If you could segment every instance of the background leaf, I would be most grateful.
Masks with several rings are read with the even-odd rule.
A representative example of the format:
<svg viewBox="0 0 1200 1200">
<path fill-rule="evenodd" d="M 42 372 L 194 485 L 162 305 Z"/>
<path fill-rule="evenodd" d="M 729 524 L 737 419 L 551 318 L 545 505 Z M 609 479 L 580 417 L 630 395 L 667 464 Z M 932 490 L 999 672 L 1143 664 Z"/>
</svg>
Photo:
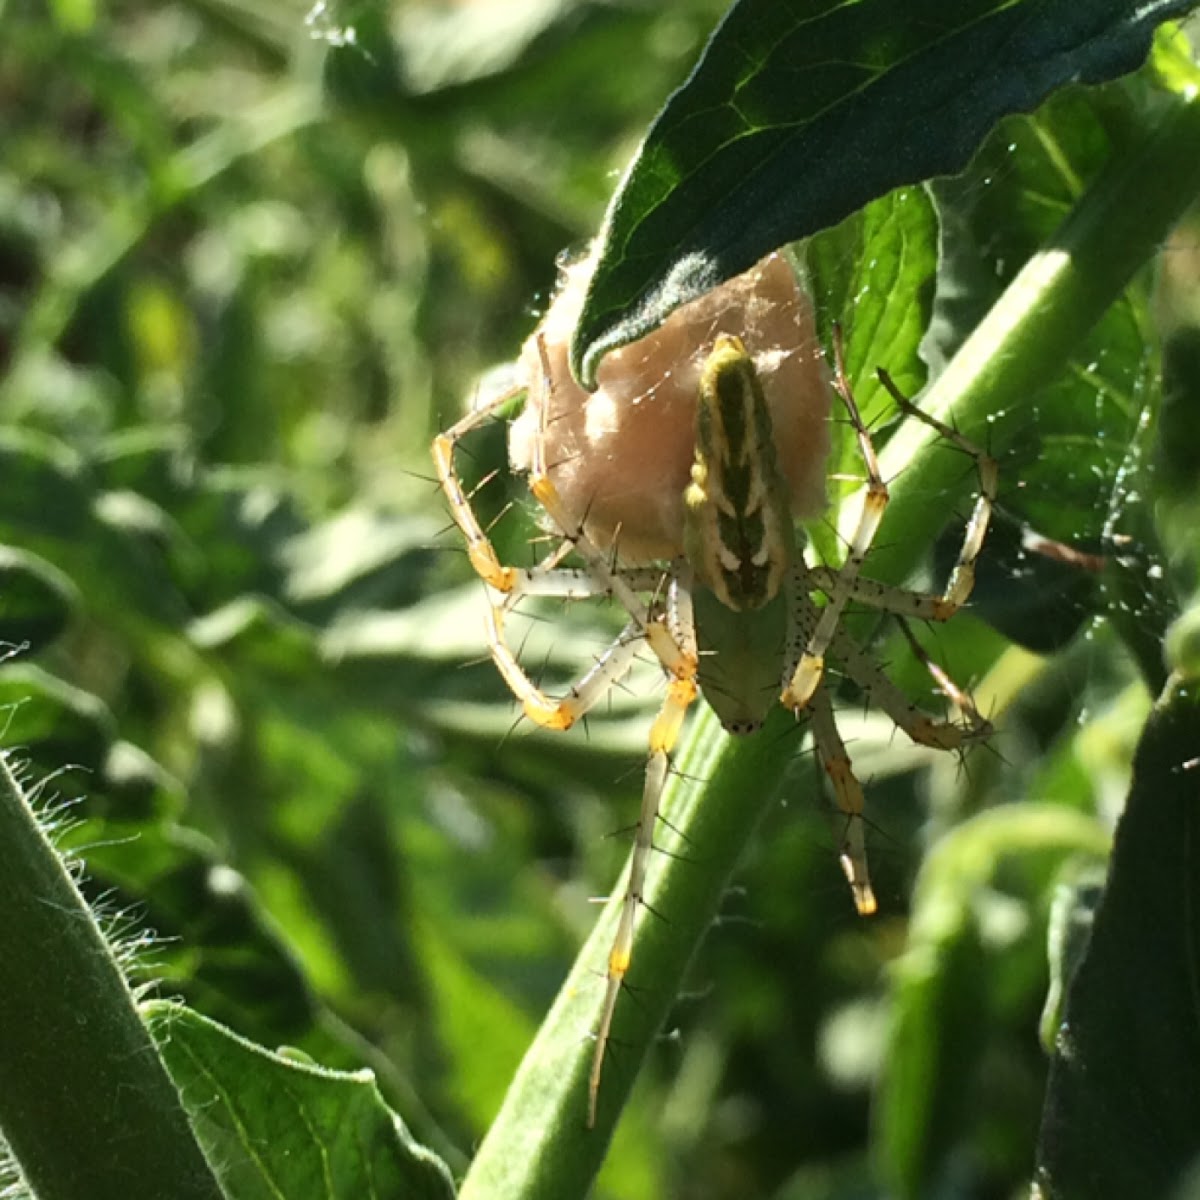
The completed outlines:
<svg viewBox="0 0 1200 1200">
<path fill-rule="evenodd" d="M 145 1008 L 146 1016 L 211 1162 L 215 1164 L 224 1192 L 232 1200 L 247 1200 L 283 1196 L 434 1198 L 453 1198 L 454 1192 L 448 1173 L 437 1159 L 415 1144 L 399 1119 L 386 1108 L 369 1072 L 349 1074 L 322 1069 L 296 1056 L 275 1055 L 240 1039 L 218 1025 L 181 1006 L 158 1003 Z"/>
</svg>

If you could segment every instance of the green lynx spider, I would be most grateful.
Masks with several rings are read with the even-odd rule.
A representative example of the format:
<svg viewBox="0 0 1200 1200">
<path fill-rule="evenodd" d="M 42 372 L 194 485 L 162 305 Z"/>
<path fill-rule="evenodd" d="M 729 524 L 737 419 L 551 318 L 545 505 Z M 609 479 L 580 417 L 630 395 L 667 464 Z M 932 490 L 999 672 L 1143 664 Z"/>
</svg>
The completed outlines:
<svg viewBox="0 0 1200 1200">
<path fill-rule="evenodd" d="M 807 566 L 777 464 L 770 417 L 753 361 L 737 336 L 719 334 L 701 373 L 691 480 L 685 495 L 684 557 L 658 567 L 629 567 L 602 551 L 564 511 L 539 438 L 528 478 L 529 492 L 543 509 L 557 545 L 538 565 L 524 570 L 501 563 L 454 468 L 455 445 L 513 397 L 510 391 L 469 414 L 433 442 L 433 458 L 454 519 L 466 539 L 470 562 L 489 588 L 488 642 L 494 662 L 531 722 L 564 731 L 586 714 L 628 672 L 637 653 L 648 646 L 666 674 L 666 694 L 651 728 L 643 795 L 619 923 L 607 963 L 605 995 L 589 1082 L 588 1125 L 592 1126 L 612 1019 L 625 980 L 670 757 L 688 708 L 702 692 L 726 729 L 739 735 L 755 731 L 776 702 L 811 719 L 812 739 L 845 820 L 840 859 L 860 914 L 876 910 L 864 846 L 863 793 L 837 728 L 824 676 L 827 655 L 916 743 L 951 751 L 986 735 L 990 728 L 966 695 L 930 663 L 936 681 L 964 716 L 961 723 L 937 721 L 917 710 L 840 626 L 848 602 L 903 617 L 946 621 L 968 600 L 997 488 L 997 464 L 954 430 L 913 406 L 881 368 L 877 375 L 902 411 L 928 424 L 975 461 L 980 485 L 956 564 L 941 595 L 906 591 L 859 576 L 887 504 L 888 492 L 844 371 L 840 336 L 835 337 L 834 386 L 850 416 L 868 475 L 862 510 L 841 567 Z M 505 639 L 505 620 L 523 596 L 611 596 L 625 609 L 627 625 L 592 668 L 562 697 L 549 696 L 532 680 Z M 543 371 L 550 376 L 546 348 L 537 337 Z M 583 570 L 562 565 L 571 554 L 583 563 Z"/>
</svg>

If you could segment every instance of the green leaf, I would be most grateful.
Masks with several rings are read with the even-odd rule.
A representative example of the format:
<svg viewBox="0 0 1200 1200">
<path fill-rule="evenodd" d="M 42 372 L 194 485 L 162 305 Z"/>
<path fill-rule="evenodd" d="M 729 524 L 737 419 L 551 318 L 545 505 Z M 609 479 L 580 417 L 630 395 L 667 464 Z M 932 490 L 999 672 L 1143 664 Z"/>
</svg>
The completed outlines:
<svg viewBox="0 0 1200 1200">
<path fill-rule="evenodd" d="M 4 740 L 40 771 L 49 773 L 64 767 L 77 769 L 73 774 L 100 770 L 116 736 L 116 724 L 112 713 L 99 697 L 70 685 L 29 663 L 17 663 L 0 668 L 0 711 L 6 712 Z M 57 785 L 60 790 L 77 791 L 84 783 L 76 777 L 68 788 L 70 772 Z"/>
<path fill-rule="evenodd" d="M 946 1154 L 980 1131 L 975 1115 L 990 1110 L 988 1085 L 1003 1095 L 1002 1084 L 984 1070 L 987 1030 L 993 1043 L 1009 1026 L 1009 1041 L 999 1043 L 1007 1054 L 1023 1042 L 1029 1002 L 1037 1003 L 1044 988 L 1044 934 L 1054 880 L 1065 857 L 1077 854 L 1101 857 L 1107 848 L 1107 835 L 1098 822 L 1079 813 L 1045 804 L 1003 807 L 974 817 L 941 840 L 926 859 L 915 889 L 908 944 L 894 971 L 892 1020 L 883 1085 L 877 1103 L 880 1162 L 891 1193 L 901 1197 L 928 1197 L 947 1168 Z"/>
<path fill-rule="evenodd" d="M 218 857 L 215 847 L 193 832 L 165 822 L 119 823 L 85 819 L 64 834 L 64 846 L 85 852 L 89 871 L 82 888 L 109 909 L 137 912 L 139 926 L 152 931 L 148 955 L 134 954 L 132 969 L 141 978 L 149 978 L 167 994 L 181 997 L 214 1018 L 229 1021 L 256 1037 L 312 1046 L 318 1009 L 290 946 L 285 944 L 277 927 L 266 919 L 247 880 Z"/>
<path fill-rule="evenodd" d="M 1065 1019 L 1059 1027 L 1043 1119 L 1037 1176 L 1039 1193 L 1044 1198 L 1164 1196 L 1200 1151 L 1200 1010 L 1196 982 L 1200 967 L 1200 865 L 1197 861 L 1200 829 L 1196 776 L 1200 753 L 1200 688 L 1173 680 L 1148 722 L 1135 758 L 1131 791 L 1115 837 L 1108 883 L 1097 911 L 1088 950 L 1068 991 Z"/>
<path fill-rule="evenodd" d="M 1134 279 L 1062 363 L 1051 363 L 1025 396 L 990 413 L 987 434 L 991 446 L 1003 446 L 1000 514 L 991 532 L 972 601 L 975 610 L 1022 645 L 1044 652 L 1066 642 L 1089 617 L 1111 605 L 1111 581 L 1102 580 L 1096 554 L 1109 553 L 1118 537 L 1128 546 L 1153 547 L 1153 530 L 1132 527 L 1128 493 L 1148 487 L 1142 465 L 1158 399 L 1158 359 L 1150 310 L 1150 280 L 1144 275 Z M 968 173 L 934 185 L 943 224 L 943 260 L 936 313 L 927 344 L 935 370 L 956 352 L 1030 257 L 1054 238 L 1056 229 L 1073 210 L 1086 212 L 1088 188 L 1106 165 L 1131 153 L 1162 112 L 1165 96 L 1147 86 L 1147 71 L 1118 87 L 1063 89 L 1034 114 L 1005 120 L 979 151 Z M 1053 555 L 1045 537 L 1093 554 L 1090 560 Z M 1138 583 L 1148 594 L 1146 563 L 1142 563 Z"/>
<path fill-rule="evenodd" d="M 1024 264 L 921 401 L 925 409 L 956 426 L 1007 464 L 1010 447 L 1024 445 L 1040 389 L 1059 375 L 1065 359 L 1081 346 L 1194 197 L 1200 159 L 1200 104 L 1184 98 L 1145 121 L 1129 153 L 1114 153 L 1046 244 Z M 977 485 L 975 473 L 964 468 L 961 454 L 944 450 L 926 428 L 910 420 L 890 440 L 879 457 L 882 473 L 890 482 L 891 502 L 870 563 L 873 576 L 901 582 L 919 560 L 924 548 L 910 535 L 917 529 L 941 528 L 949 511 Z M 1146 363 L 1144 349 L 1132 349 L 1113 357 L 1128 372 L 1129 390 L 1106 390 L 1098 419 L 1094 387 L 1088 405 L 1067 391 L 1046 401 L 1044 437 L 1060 439 L 1059 468 L 1066 460 L 1071 482 L 1076 477 L 1067 452 L 1072 441 L 1087 449 L 1089 438 L 1109 435 L 1108 413 L 1129 440 L 1143 420 Z M 1027 469 L 1039 482 L 1034 491 L 1048 509 L 1063 486 L 1063 473 L 1036 460 Z M 1153 590 L 1154 574 L 1142 570 L 1136 578 L 1143 594 Z M 1121 492 L 1111 521 L 1123 513 L 1137 516 Z M 1019 469 L 1011 472 L 1018 499 L 1028 485 Z M 1090 492 L 1081 485 L 1081 499 L 1068 490 L 1066 499 L 1085 508 Z M 1131 442 L 1126 440 L 1115 457 L 1124 467 Z M 1110 467 L 1115 456 L 1106 449 L 1096 451 Z M 1148 671 L 1153 654 L 1143 654 Z M 1092 512 L 1088 528 L 1097 526 Z"/>
<path fill-rule="evenodd" d="M 214 1163 L 228 1200 L 430 1200 L 453 1197 L 454 1191 L 447 1169 L 435 1156 L 415 1143 L 397 1116 L 387 1108 L 369 1071 L 351 1073 L 331 1071 L 258 1047 L 219 1025 L 179 1005 L 153 1001 L 142 1008 L 209 1160 Z"/>
<path fill-rule="evenodd" d="M 903 188 L 876 200 L 837 226 L 812 237 L 804 257 L 821 339 L 826 348 L 833 345 L 833 321 L 841 322 L 846 373 L 851 382 L 856 403 L 868 428 L 876 429 L 896 416 L 895 402 L 879 382 L 875 368 L 885 366 L 903 393 L 915 397 L 925 380 L 927 371 L 918 350 L 932 313 L 938 262 L 938 223 L 928 192 L 922 188 Z M 843 498 L 862 474 L 861 450 L 838 400 L 834 401 L 833 445 L 827 472 L 832 501 Z M 824 561 L 839 562 L 844 551 L 826 522 L 814 522 L 810 531 Z"/>
<path fill-rule="evenodd" d="M 439 929 L 417 920 L 417 947 L 428 984 L 437 996 L 435 1015 L 441 1045 L 459 1068 L 451 1074 L 458 1108 L 470 1117 L 475 1128 L 485 1129 L 501 1102 L 515 1070 L 535 1031 L 532 1020 L 470 965 L 451 940 L 461 930 Z"/>
<path fill-rule="evenodd" d="M 872 426 L 882 411 L 894 416 L 896 408 L 874 373 L 882 364 L 905 395 L 916 395 L 925 381 L 926 369 L 916 350 L 931 320 L 938 265 L 938 221 L 931 199 L 925 188 L 901 188 L 874 201 L 835 227 L 814 235 L 807 247 L 805 258 L 822 343 L 831 345 L 833 320 L 842 322 L 847 375 L 854 382 L 855 399 L 867 425 Z M 859 454 L 853 437 L 844 437 L 848 454 Z M 831 464 L 830 473 L 847 469 L 844 460 Z"/>
<path fill-rule="evenodd" d="M 152 620 L 173 624 L 181 615 L 179 599 L 166 574 L 157 548 L 143 540 L 144 529 L 130 528 L 104 507 L 103 496 L 94 489 L 94 480 L 81 459 L 62 443 L 47 436 L 16 429 L 0 428 L 0 476 L 4 481 L 4 503 L 0 511 L 0 539 L 42 556 L 69 576 L 91 610 L 108 610 L 126 629 L 133 630 Z"/>
<path fill-rule="evenodd" d="M 7 546 L 0 546 L 0 652 L 6 645 L 24 648 L 36 653 L 57 639 L 67 626 L 81 599 L 67 576 L 38 556 Z"/>
<path fill-rule="evenodd" d="M 1055 88 L 1074 80 L 1095 83 L 1129 72 L 1145 57 L 1155 25 L 1191 7 L 1185 0 L 1017 0 L 981 0 L 953 5 L 928 0 L 901 5 L 890 2 L 780 4 L 775 0 L 742 0 L 730 10 L 687 83 L 670 99 L 643 144 L 609 210 L 599 262 L 575 336 L 571 363 L 581 379 L 592 385 L 597 362 L 607 350 L 643 336 L 675 308 L 747 268 L 773 248 L 830 226 L 892 188 L 963 168 L 983 136 L 1006 113 L 1032 109 Z"/>
</svg>

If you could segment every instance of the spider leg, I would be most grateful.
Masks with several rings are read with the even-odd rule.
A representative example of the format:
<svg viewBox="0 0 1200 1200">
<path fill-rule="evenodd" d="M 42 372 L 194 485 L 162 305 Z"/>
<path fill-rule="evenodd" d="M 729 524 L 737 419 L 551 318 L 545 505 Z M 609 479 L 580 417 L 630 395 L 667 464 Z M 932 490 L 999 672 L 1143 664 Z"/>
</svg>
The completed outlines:
<svg viewBox="0 0 1200 1200">
<path fill-rule="evenodd" d="M 804 705 L 794 709 L 798 717 L 806 708 L 811 717 L 813 742 L 818 758 L 830 780 L 838 808 L 846 816 L 846 828 L 839 855 L 843 870 L 850 885 L 856 909 L 861 916 L 876 912 L 877 905 L 870 881 L 864 838 L 864 796 L 862 788 L 854 774 L 848 752 L 837 728 L 822 667 Z M 783 703 L 791 707 L 786 692 L 805 649 L 811 647 L 821 614 L 809 595 L 809 570 L 801 558 L 793 564 L 790 577 L 791 601 L 789 614 L 788 653 L 783 672 Z M 840 650 L 845 637 L 835 630 L 830 639 L 830 648 Z"/>
<path fill-rule="evenodd" d="M 542 570 L 543 563 L 532 571 L 517 571 L 519 583 L 509 594 L 515 598 L 506 607 L 511 610 L 518 599 L 528 596 L 545 596 L 572 600 L 613 596 L 613 589 L 608 579 L 600 579 L 587 569 L 559 568 L 551 572 Z M 619 568 L 614 571 L 636 593 L 652 593 L 662 588 L 667 574 L 661 567 Z M 569 543 L 565 543 L 567 552 L 574 548 Z"/>
<path fill-rule="evenodd" d="M 673 678 L 651 731 L 650 750 L 628 877 L 622 898 L 617 930 L 607 961 L 605 994 L 600 1018 L 594 1035 L 596 1042 L 588 1088 L 588 1128 L 594 1127 L 602 1072 L 616 1006 L 630 966 L 637 913 L 643 902 L 643 894 L 661 799 L 670 765 L 670 755 L 687 712 L 699 693 L 693 679 Z"/>
<path fill-rule="evenodd" d="M 845 672 L 880 709 L 915 743 L 943 750 L 953 751 L 988 735 L 992 728 L 964 693 L 954 685 L 940 668 L 936 668 L 934 678 L 948 697 L 962 709 L 965 719 L 963 723 L 935 720 L 913 703 L 854 640 L 846 633 L 838 631 L 830 651 Z M 934 666 L 922 650 L 920 657 L 933 670 Z M 953 690 L 948 692 L 942 680 Z"/>
<path fill-rule="evenodd" d="M 466 414 L 447 431 L 438 435 L 432 445 L 432 453 L 438 478 L 448 503 L 452 517 L 466 540 L 469 560 L 477 573 L 492 587 L 501 592 L 512 591 L 520 571 L 501 564 L 493 546 L 480 524 L 460 479 L 454 461 L 456 447 L 462 439 L 488 421 L 523 389 L 513 388 L 504 391 L 483 405 Z"/>
<path fill-rule="evenodd" d="M 888 502 L 888 489 L 882 477 L 871 439 L 853 396 L 845 370 L 840 330 L 834 330 L 834 385 L 849 414 L 867 472 L 867 486 L 859 519 L 851 539 L 845 562 L 831 578 L 828 598 L 781 698 L 784 705 L 799 713 L 808 704 L 822 677 L 826 653 L 840 622 L 844 608 L 851 597 L 863 563 L 874 539 Z"/>
<path fill-rule="evenodd" d="M 586 714 L 626 675 L 632 666 L 644 634 L 639 625 L 631 620 L 597 659 L 593 666 L 561 697 L 549 696 L 532 681 L 506 640 L 502 616 L 505 608 L 501 605 L 491 605 L 485 627 L 489 647 L 497 670 L 522 706 L 523 713 L 539 727 L 554 730 L 567 730 Z"/>
<path fill-rule="evenodd" d="M 879 369 L 879 378 L 902 410 L 933 428 L 942 436 L 970 456 L 976 464 L 980 485 L 959 553 L 946 586 L 940 595 L 901 588 L 868 579 L 855 578 L 847 598 L 871 608 L 917 619 L 946 621 L 966 603 L 974 584 L 975 565 L 990 522 L 998 485 L 998 467 L 996 461 L 946 424 L 926 413 L 905 397 L 885 370 Z M 810 568 L 808 585 L 832 597 L 843 575 L 839 570 L 825 566 Z"/>
<path fill-rule="evenodd" d="M 874 610 L 918 620 L 944 621 L 957 610 L 947 608 L 944 596 L 895 586 L 872 579 L 859 577 L 853 584 L 847 600 Z M 839 574 L 838 569 L 827 566 L 816 566 L 808 569 L 807 586 L 828 595 L 836 588 Z"/>
<path fill-rule="evenodd" d="M 846 604 L 853 600 L 895 615 L 946 621 L 966 603 L 974 584 L 975 565 L 985 537 L 997 491 L 998 464 L 955 430 L 911 404 L 882 368 L 877 375 L 902 411 L 923 421 L 973 459 L 979 476 L 979 489 L 955 564 L 942 594 L 931 595 L 860 579 L 860 571 L 886 509 L 888 494 L 868 432 L 857 409 L 845 371 L 840 336 L 834 331 L 835 385 L 850 415 L 869 477 L 862 510 L 844 563 L 840 569 L 800 567 L 795 577 L 800 633 L 805 643 L 782 695 L 783 703 L 799 713 L 808 704 L 812 709 L 813 735 L 819 756 L 831 779 L 839 807 L 849 818 L 841 860 L 860 912 L 874 911 L 862 833 L 862 789 L 855 778 L 822 681 L 826 652 L 837 658 L 847 672 L 914 742 L 952 751 L 991 732 L 989 724 L 963 692 L 917 648 L 939 687 L 964 713 L 964 723 L 936 721 L 912 704 L 839 626 Z M 813 588 L 826 594 L 827 602 L 818 614 L 806 594 Z"/>
<path fill-rule="evenodd" d="M 877 377 L 902 411 L 932 428 L 943 438 L 967 454 L 975 464 L 979 479 L 979 487 L 975 503 L 967 523 L 958 557 L 941 596 L 933 598 L 933 610 L 928 614 L 935 620 L 946 620 L 965 604 L 974 586 L 976 561 L 982 548 L 995 502 L 998 486 L 998 464 L 992 456 L 981 450 L 956 430 L 918 407 L 901 392 L 885 369 L 877 368 Z"/>
<path fill-rule="evenodd" d="M 673 574 L 667 591 L 665 625 L 659 625 L 678 653 L 683 670 L 672 671 L 664 662 L 669 678 L 666 694 L 651 730 L 641 806 L 636 826 L 628 876 L 623 893 L 617 929 L 606 966 L 605 995 L 595 1033 L 595 1046 L 588 1090 L 588 1128 L 594 1128 L 602 1073 L 616 1007 L 631 961 L 637 913 L 643 902 L 643 893 L 663 791 L 670 767 L 672 753 L 688 710 L 699 694 L 695 676 L 697 659 L 696 636 L 687 568 L 682 566 Z"/>
<path fill-rule="evenodd" d="M 663 574 L 641 570 L 626 571 L 612 567 L 581 531 L 571 533 L 545 466 L 540 441 L 529 486 L 557 528 L 563 541 L 540 563 L 529 570 L 502 565 L 470 502 L 454 464 L 458 442 L 493 416 L 515 393 L 509 390 L 469 413 L 433 442 L 433 456 L 439 479 L 453 518 L 467 541 L 469 561 L 490 589 L 490 605 L 485 627 L 492 656 L 498 670 L 531 721 L 544 728 L 567 729 L 583 716 L 629 670 L 643 636 L 661 657 L 682 668 L 678 649 L 661 623 L 653 621 L 639 594 L 648 582 L 657 585 Z M 614 594 L 630 615 L 630 623 L 588 673 L 563 697 L 550 697 L 532 681 L 505 638 L 505 617 L 523 597 L 533 595 L 573 598 Z M 572 550 L 578 552 L 587 566 L 583 571 L 563 568 L 558 565 Z"/>
<path fill-rule="evenodd" d="M 847 820 L 839 856 L 842 868 L 850 885 L 857 911 L 862 916 L 876 912 L 877 904 L 870 881 L 864 838 L 864 799 L 862 787 L 853 772 L 851 761 L 837 727 L 827 689 L 820 680 L 810 699 L 813 740 L 818 757 L 832 784 L 837 805 Z"/>
<path fill-rule="evenodd" d="M 980 712 L 970 694 L 958 686 L 946 671 L 932 659 L 917 639 L 903 617 L 897 617 L 898 623 L 914 655 L 926 668 L 940 691 L 963 715 L 963 727 L 967 740 L 979 740 L 989 736 L 993 730 L 991 723 Z"/>
<path fill-rule="evenodd" d="M 670 632 L 685 653 L 697 659 L 699 655 L 692 598 L 690 590 L 691 576 L 685 562 L 675 563 L 667 594 L 667 621 Z"/>
<path fill-rule="evenodd" d="M 664 604 L 658 597 L 669 574 L 654 568 L 622 568 L 601 551 L 563 504 L 546 461 L 545 419 L 549 405 L 542 407 L 542 435 L 535 440 L 527 485 L 561 543 L 534 568 L 523 570 L 503 565 L 474 511 L 455 469 L 454 456 L 457 443 L 491 416 L 511 397 L 511 392 L 470 413 L 434 442 L 432 455 L 454 519 L 466 539 L 470 561 L 489 588 L 490 602 L 486 628 L 491 654 L 500 673 L 530 719 L 544 728 L 567 729 L 589 710 L 629 670 L 643 640 L 651 648 L 668 678 L 666 694 L 651 730 L 642 799 L 628 875 L 621 901 L 616 934 L 607 960 L 605 994 L 595 1033 L 596 1045 L 589 1081 L 588 1125 L 594 1126 L 603 1065 L 619 996 L 630 966 L 637 915 L 641 906 L 659 808 L 674 746 L 687 712 L 697 696 L 697 646 L 690 594 L 685 582 L 672 575 Z M 624 629 L 584 677 L 562 697 L 549 696 L 531 680 L 505 637 L 505 619 L 522 597 L 533 595 L 573 597 L 608 595 L 616 599 L 630 617 Z M 539 335 L 537 345 L 547 381 L 551 376 L 544 341 Z M 572 552 L 584 562 L 582 571 L 560 566 Z"/>
</svg>

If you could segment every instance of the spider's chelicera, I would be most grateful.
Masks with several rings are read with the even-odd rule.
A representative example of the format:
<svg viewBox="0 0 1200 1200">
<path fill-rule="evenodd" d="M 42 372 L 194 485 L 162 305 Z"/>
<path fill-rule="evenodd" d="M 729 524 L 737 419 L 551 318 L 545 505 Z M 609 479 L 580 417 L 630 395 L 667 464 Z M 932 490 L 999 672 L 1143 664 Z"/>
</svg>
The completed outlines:
<svg viewBox="0 0 1200 1200">
<path fill-rule="evenodd" d="M 916 708 L 846 632 L 841 621 L 850 602 L 904 617 L 946 621 L 969 597 L 997 486 L 996 464 L 953 430 L 912 406 L 882 369 L 878 376 L 901 410 L 931 426 L 975 460 L 980 485 L 956 564 L 941 594 L 907 591 L 862 578 L 861 571 L 889 497 L 836 347 L 832 382 L 855 431 L 867 474 L 861 513 L 840 566 L 808 566 L 794 521 L 814 514 L 823 499 L 829 402 L 826 375 L 816 354 L 810 310 L 786 261 L 776 255 L 673 316 L 660 331 L 604 360 L 596 397 L 580 391 L 566 369 L 566 344 L 578 305 L 579 279 L 554 304 L 522 355 L 527 408 L 510 429 L 510 458 L 526 477 L 555 545 L 537 566 L 522 569 L 501 562 L 463 487 L 454 463 L 456 444 L 511 399 L 511 393 L 494 397 L 434 440 L 437 472 L 474 567 L 492 594 L 486 636 L 497 667 L 530 720 L 549 729 L 568 729 L 604 697 L 647 647 L 666 675 L 666 692 L 650 732 L 643 796 L 618 926 L 611 950 L 589 1086 L 588 1123 L 593 1124 L 610 1025 L 627 972 L 671 753 L 688 709 L 701 693 L 730 733 L 753 733 L 776 702 L 809 719 L 817 756 L 828 775 L 844 822 L 840 858 L 859 913 L 876 910 L 864 844 L 863 793 L 836 725 L 825 673 L 830 659 L 916 743 L 955 751 L 990 729 L 968 698 L 935 668 L 935 678 L 963 715 L 960 721 L 938 721 Z M 550 696 L 529 676 L 506 639 L 505 620 L 522 598 L 530 596 L 613 597 L 627 615 L 625 627 L 591 669 L 563 696 Z"/>
</svg>

